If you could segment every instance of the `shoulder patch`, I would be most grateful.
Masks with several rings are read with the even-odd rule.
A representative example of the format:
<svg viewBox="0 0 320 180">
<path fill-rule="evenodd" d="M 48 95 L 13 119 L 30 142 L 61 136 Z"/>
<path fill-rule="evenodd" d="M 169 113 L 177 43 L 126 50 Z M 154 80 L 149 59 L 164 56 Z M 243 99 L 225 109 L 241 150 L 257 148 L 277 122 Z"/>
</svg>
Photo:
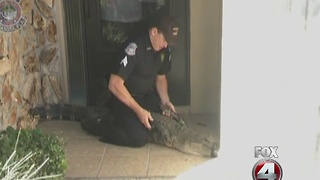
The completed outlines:
<svg viewBox="0 0 320 180">
<path fill-rule="evenodd" d="M 125 68 L 128 62 L 127 59 L 127 56 L 126 56 L 121 60 L 120 65 L 121 65 L 122 63 Z"/>
<path fill-rule="evenodd" d="M 132 56 L 136 54 L 136 50 L 138 46 L 137 45 L 136 43 L 131 43 L 125 48 L 125 52 L 130 56 Z"/>
</svg>

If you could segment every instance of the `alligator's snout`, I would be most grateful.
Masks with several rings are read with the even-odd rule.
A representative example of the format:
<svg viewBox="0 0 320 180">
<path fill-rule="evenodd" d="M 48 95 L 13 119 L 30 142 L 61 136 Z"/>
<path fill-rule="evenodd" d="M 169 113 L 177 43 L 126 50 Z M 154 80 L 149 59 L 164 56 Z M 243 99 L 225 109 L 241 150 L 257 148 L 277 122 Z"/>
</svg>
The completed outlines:
<svg viewBox="0 0 320 180">
<path fill-rule="evenodd" d="M 219 146 L 215 141 L 212 145 L 211 153 L 211 157 L 216 158 L 214 157 L 218 157 L 218 154 Z"/>
</svg>

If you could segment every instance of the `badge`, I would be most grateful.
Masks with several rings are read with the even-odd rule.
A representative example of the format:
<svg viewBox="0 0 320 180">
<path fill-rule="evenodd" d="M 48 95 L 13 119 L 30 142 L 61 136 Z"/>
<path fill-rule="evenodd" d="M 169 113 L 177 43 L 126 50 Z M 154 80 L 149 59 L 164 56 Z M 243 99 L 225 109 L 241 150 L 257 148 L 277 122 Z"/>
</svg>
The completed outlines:
<svg viewBox="0 0 320 180">
<path fill-rule="evenodd" d="M 177 27 L 173 27 L 172 31 L 173 33 L 172 34 L 173 36 L 177 36 L 178 34 L 179 28 Z"/>
<path fill-rule="evenodd" d="M 12 32 L 17 30 L 21 28 L 26 24 L 27 20 L 23 15 L 22 17 L 22 10 L 20 4 L 19 5 L 20 0 L 0 0 L 0 31 L 7 32 Z"/>
<path fill-rule="evenodd" d="M 125 52 L 130 56 L 131 56 L 135 55 L 137 47 L 138 47 L 136 43 L 131 43 L 125 48 Z"/>
</svg>

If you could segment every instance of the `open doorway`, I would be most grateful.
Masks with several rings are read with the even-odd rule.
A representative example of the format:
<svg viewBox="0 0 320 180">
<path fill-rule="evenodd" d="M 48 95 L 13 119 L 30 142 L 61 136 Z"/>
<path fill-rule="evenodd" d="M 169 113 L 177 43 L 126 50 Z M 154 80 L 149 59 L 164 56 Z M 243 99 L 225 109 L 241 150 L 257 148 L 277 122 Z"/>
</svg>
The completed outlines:
<svg viewBox="0 0 320 180">
<path fill-rule="evenodd" d="M 221 2 L 205 3 L 212 6 L 216 11 L 206 11 L 207 15 L 202 13 L 202 7 L 204 3 L 191 2 L 187 0 L 145 0 L 141 7 L 138 7 L 131 1 L 133 9 L 141 9 L 140 14 L 134 14 L 130 16 L 131 20 L 116 20 L 116 17 L 108 17 L 101 11 L 108 10 L 103 7 L 105 0 L 71 0 L 65 2 L 68 34 L 69 64 L 69 102 L 88 105 L 95 105 L 95 101 L 100 93 L 106 89 L 105 74 L 110 66 L 110 60 L 115 58 L 118 45 L 117 41 L 121 42 L 126 36 L 118 38 L 108 34 L 113 29 L 117 29 L 120 34 L 128 35 L 128 33 L 135 33 L 135 29 L 142 27 L 145 19 L 153 12 L 162 9 L 170 13 L 176 18 L 180 25 L 180 36 L 179 43 L 173 55 L 172 71 L 168 76 L 170 97 L 175 105 L 181 107 L 188 107 L 182 110 L 188 113 L 185 119 L 189 122 L 191 126 L 199 130 L 205 130 L 213 133 L 217 140 L 220 141 L 220 78 L 221 32 Z M 193 21 L 190 25 L 190 11 L 193 11 Z M 192 39 L 190 36 L 192 28 Z M 209 17 L 210 13 L 214 18 Z M 192 44 L 192 54 L 190 53 Z"/>
<path fill-rule="evenodd" d="M 189 2 L 184 0 L 142 0 L 133 0 L 129 2 L 122 0 L 115 1 L 101 0 L 88 0 L 76 1 L 73 0 L 69 1 L 65 1 L 65 9 L 67 21 L 68 37 L 69 65 L 69 102 L 94 106 L 100 94 L 106 90 L 106 82 L 105 75 L 109 73 L 112 60 L 116 57 L 119 46 L 127 37 L 140 31 L 144 26 L 148 18 L 154 13 L 160 10 L 169 13 L 176 18 L 180 26 L 180 36 L 185 37 L 180 39 L 178 44 L 172 57 L 172 64 L 174 71 L 168 73 L 169 93 L 175 105 L 184 106 L 190 105 L 190 99 L 189 40 Z M 78 27 L 82 27 L 81 31 Z"/>
<path fill-rule="evenodd" d="M 219 29 L 221 16 L 217 16 L 220 12 L 216 11 L 222 4 L 215 1 L 207 0 L 204 2 L 193 1 L 186 4 L 184 0 L 172 0 L 170 7 L 174 9 L 181 9 L 181 7 L 175 3 L 185 4 L 186 10 L 185 14 L 176 12 L 170 8 L 169 11 L 178 19 L 189 19 L 193 22 L 185 21 L 185 29 L 182 29 L 185 33 L 186 38 L 181 41 L 180 48 L 175 51 L 176 61 L 175 70 L 180 68 L 180 61 L 187 64 L 187 70 L 183 72 L 172 72 L 179 75 L 175 77 L 170 73 L 172 85 L 180 79 L 188 78 L 189 87 L 186 89 L 175 89 L 178 94 L 187 92 L 188 96 L 186 105 L 191 107 L 186 108 L 188 113 L 185 119 L 194 127 L 200 130 L 207 130 L 214 133 L 219 141 L 220 135 L 220 125 L 218 104 L 220 104 L 218 95 L 220 90 L 215 90 L 220 88 L 219 83 L 219 69 L 220 63 L 219 56 L 221 43 L 215 38 L 222 38 L 218 30 L 213 32 L 213 29 Z M 87 74 L 87 62 L 90 56 L 88 52 L 89 45 L 87 42 L 88 38 L 85 36 L 87 28 L 95 28 L 95 22 L 101 20 L 92 18 L 90 24 L 86 24 L 84 20 L 87 16 L 89 19 L 93 15 L 100 17 L 99 12 L 99 1 L 93 0 L 70 0 L 64 1 L 66 9 L 65 11 L 68 31 L 66 36 L 68 45 L 68 66 L 73 68 L 69 72 L 69 103 L 89 104 L 89 90 L 87 86 L 88 79 Z M 134 176 L 160 177 L 174 176 L 176 172 L 170 173 L 172 169 L 178 169 L 179 163 L 185 168 L 194 158 L 197 163 L 201 163 L 197 157 L 184 156 L 168 149 L 150 144 L 145 148 L 140 149 L 136 152 L 142 152 L 145 158 L 145 150 L 149 153 L 147 162 L 149 166 L 144 165 L 145 170 L 135 172 L 150 172 L 146 175 L 139 174 Z M 114 150 L 111 155 L 117 157 L 125 154 L 119 148 L 110 146 L 116 150 Z M 91 46 L 91 48 L 97 47 L 102 40 L 92 39 L 96 41 Z M 83 144 L 87 147 L 89 141 L 77 141 L 76 145 Z M 168 153 L 158 155 L 157 152 L 168 151 Z M 130 165 L 130 158 L 126 158 L 125 162 Z M 120 177 L 126 176 L 125 172 L 121 171 Z M 70 130 L 76 129 L 76 126 L 72 125 Z M 100 81 L 104 81 L 103 72 L 101 77 Z M 152 173 L 158 171 L 164 172 L 159 174 Z M 192 11 L 192 17 L 189 17 L 189 11 Z M 79 130 L 78 138 L 83 132 Z M 162 162 L 162 166 L 157 165 L 158 162 Z M 87 168 L 89 161 L 84 163 Z M 210 114 L 213 108 L 215 114 Z M 77 157 L 76 163 L 79 163 L 78 159 L 83 159 Z M 203 7 L 210 7 L 204 11 Z M 134 167 L 139 166 L 134 162 Z M 135 156 L 139 156 L 139 153 L 135 153 Z M 90 6 L 85 5 L 90 2 Z M 192 34 L 191 39 L 189 34 Z"/>
</svg>

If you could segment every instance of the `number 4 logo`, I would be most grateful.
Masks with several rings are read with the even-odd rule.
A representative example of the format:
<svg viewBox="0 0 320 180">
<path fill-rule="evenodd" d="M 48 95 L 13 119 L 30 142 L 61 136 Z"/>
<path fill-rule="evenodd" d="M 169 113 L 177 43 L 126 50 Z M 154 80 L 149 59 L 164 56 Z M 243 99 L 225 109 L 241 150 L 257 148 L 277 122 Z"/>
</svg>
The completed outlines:
<svg viewBox="0 0 320 180">
<path fill-rule="evenodd" d="M 283 174 L 282 169 L 279 163 L 276 161 L 272 159 L 262 159 L 255 164 L 253 168 L 252 175 L 254 180 L 281 180 Z"/>
</svg>

